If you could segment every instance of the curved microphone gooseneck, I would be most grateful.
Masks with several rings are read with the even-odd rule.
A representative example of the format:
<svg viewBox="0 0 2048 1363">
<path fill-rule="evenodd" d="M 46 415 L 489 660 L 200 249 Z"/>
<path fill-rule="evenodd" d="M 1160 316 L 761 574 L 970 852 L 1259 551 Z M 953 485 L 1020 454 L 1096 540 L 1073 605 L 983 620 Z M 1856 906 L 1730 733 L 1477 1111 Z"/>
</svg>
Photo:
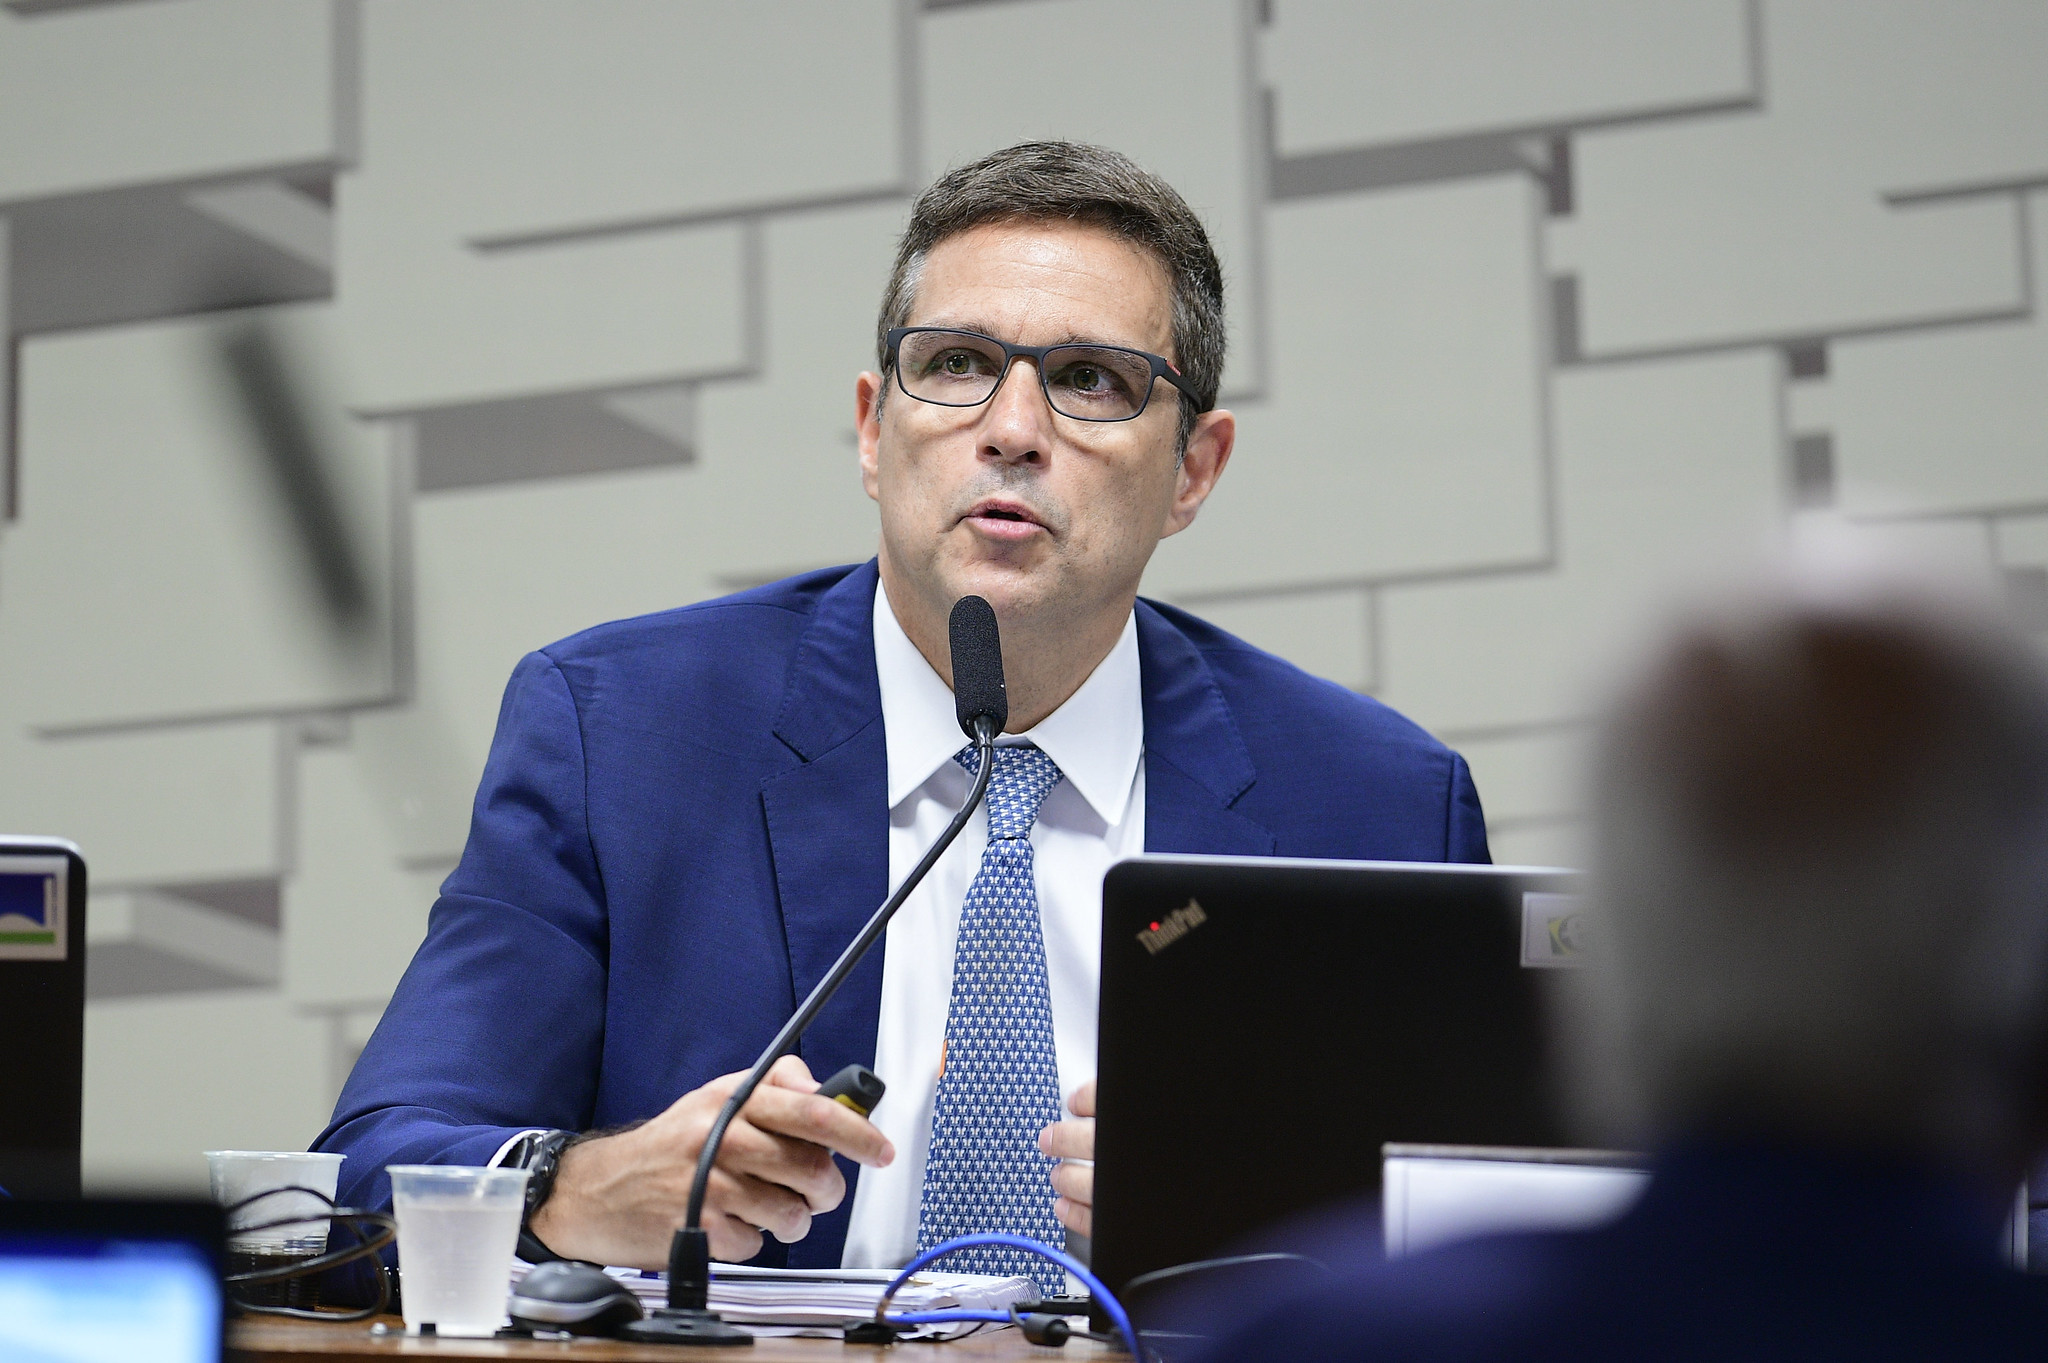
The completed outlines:
<svg viewBox="0 0 2048 1363">
<path fill-rule="evenodd" d="M 702 1215 L 711 1172 L 727 1128 L 779 1058 L 788 1052 L 883 932 L 896 911 L 961 832 L 984 797 L 992 773 L 994 741 L 1007 723 L 1007 700 L 996 615 L 986 598 L 968 595 L 955 603 L 949 621 L 949 641 L 957 719 L 978 750 L 977 770 L 971 792 L 948 826 L 900 885 L 877 910 L 763 1052 L 721 1108 L 708 1131 L 695 1170 L 683 1225 L 673 1235 L 670 1250 L 667 1308 L 624 1328 L 627 1338 L 714 1346 L 751 1345 L 752 1336 L 731 1326 L 708 1308 L 711 1257 Z"/>
</svg>

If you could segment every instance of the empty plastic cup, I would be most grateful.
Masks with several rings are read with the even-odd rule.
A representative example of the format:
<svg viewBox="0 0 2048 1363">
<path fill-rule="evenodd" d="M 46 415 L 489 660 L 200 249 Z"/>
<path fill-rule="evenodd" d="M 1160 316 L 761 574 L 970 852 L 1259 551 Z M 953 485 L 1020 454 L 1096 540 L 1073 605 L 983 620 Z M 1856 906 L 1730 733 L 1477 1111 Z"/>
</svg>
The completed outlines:
<svg viewBox="0 0 2048 1363">
<path fill-rule="evenodd" d="M 508 1321 L 506 1311 L 512 1262 L 523 1212 L 528 1170 L 435 1165 L 392 1165 L 387 1170 L 392 1184 L 405 1325 L 409 1333 L 474 1337 L 489 1336 Z"/>
<path fill-rule="evenodd" d="M 226 1271 L 233 1273 L 277 1268 L 315 1257 L 325 1250 L 329 1227 L 329 1204 L 303 1193 L 278 1192 L 230 1214 Z M 323 1153 L 243 1151 L 210 1151 L 206 1153 L 214 1201 L 227 1208 L 258 1194 L 288 1187 L 306 1188 L 333 1199 L 344 1155 Z M 236 1299 L 252 1305 L 317 1306 L 317 1279 L 311 1276 L 272 1283 L 233 1285 Z M 286 1223 L 259 1230 L 249 1228 L 282 1221 Z"/>
</svg>

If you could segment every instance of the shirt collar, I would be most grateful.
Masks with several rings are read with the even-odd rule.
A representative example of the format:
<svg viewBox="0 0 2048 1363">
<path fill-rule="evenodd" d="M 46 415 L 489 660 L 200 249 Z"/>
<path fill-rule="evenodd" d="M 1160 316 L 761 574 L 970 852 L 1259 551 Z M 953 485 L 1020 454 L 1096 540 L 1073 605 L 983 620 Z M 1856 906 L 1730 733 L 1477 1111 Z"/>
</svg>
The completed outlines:
<svg viewBox="0 0 2048 1363">
<path fill-rule="evenodd" d="M 1122 823 L 1143 748 L 1143 708 L 1137 632 L 1133 613 L 1111 651 L 1071 697 L 1030 731 L 998 740 L 1006 744 L 1030 742 L 1046 753 L 1099 817 L 1112 827 Z M 930 779 L 966 742 L 957 722 L 952 692 L 903 630 L 878 583 L 873 610 L 873 630 L 888 763 L 888 802 L 893 809 Z"/>
</svg>

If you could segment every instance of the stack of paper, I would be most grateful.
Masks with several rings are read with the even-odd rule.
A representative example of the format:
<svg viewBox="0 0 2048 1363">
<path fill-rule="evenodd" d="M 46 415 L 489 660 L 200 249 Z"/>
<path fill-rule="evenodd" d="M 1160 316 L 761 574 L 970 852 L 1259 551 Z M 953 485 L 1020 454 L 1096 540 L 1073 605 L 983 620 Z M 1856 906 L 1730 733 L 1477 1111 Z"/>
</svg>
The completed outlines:
<svg viewBox="0 0 2048 1363">
<path fill-rule="evenodd" d="M 829 1269 L 785 1270 L 721 1264 L 714 1266 L 709 1305 L 730 1323 L 759 1335 L 815 1335 L 836 1337 L 846 1325 L 872 1320 L 877 1302 L 897 1271 L 884 1269 Z M 891 1314 L 963 1308 L 1002 1310 L 1036 1304 L 1040 1291 L 1028 1278 L 928 1271 L 916 1273 L 891 1300 Z M 625 1268 L 605 1270 L 628 1285 L 650 1311 L 667 1303 L 666 1275 Z M 915 1327 L 905 1337 L 946 1339 L 988 1327 L 971 1321 Z M 514 1260 L 511 1282 L 515 1288 L 530 1266 Z"/>
</svg>

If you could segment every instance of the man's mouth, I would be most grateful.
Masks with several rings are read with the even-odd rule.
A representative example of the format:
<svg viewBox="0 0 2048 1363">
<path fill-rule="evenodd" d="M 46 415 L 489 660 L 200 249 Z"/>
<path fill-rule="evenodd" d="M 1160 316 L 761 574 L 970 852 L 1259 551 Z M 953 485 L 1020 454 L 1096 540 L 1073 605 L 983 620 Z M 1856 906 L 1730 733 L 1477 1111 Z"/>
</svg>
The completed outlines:
<svg viewBox="0 0 2048 1363">
<path fill-rule="evenodd" d="M 1047 529 L 1024 504 L 1003 499 L 986 499 L 972 506 L 963 518 L 981 532 L 995 538 L 1007 540 L 1021 539 Z"/>
</svg>

